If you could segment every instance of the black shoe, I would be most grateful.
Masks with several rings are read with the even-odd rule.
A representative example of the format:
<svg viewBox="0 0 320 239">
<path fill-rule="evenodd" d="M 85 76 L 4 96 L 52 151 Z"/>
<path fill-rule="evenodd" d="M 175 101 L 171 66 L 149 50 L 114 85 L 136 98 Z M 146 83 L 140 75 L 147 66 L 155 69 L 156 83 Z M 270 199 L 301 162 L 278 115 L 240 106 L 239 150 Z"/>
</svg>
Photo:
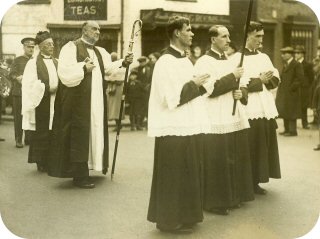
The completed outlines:
<svg viewBox="0 0 320 239">
<path fill-rule="evenodd" d="M 23 144 L 20 142 L 16 142 L 16 148 L 23 148 Z"/>
<path fill-rule="evenodd" d="M 312 150 L 319 151 L 320 149 L 320 145 L 318 145 Z"/>
<path fill-rule="evenodd" d="M 45 169 L 47 168 L 42 165 L 38 163 L 37 164 L 37 171 L 42 172 L 46 172 L 47 170 Z"/>
<path fill-rule="evenodd" d="M 141 131 L 143 130 L 143 128 L 139 126 L 138 127 L 137 125 L 136 130 Z"/>
<path fill-rule="evenodd" d="M 6 140 L 4 138 L 0 138 L 0 142 L 2 142 Z"/>
<path fill-rule="evenodd" d="M 282 131 L 284 132 L 280 132 L 279 135 L 284 135 L 288 133 L 287 131 Z"/>
<path fill-rule="evenodd" d="M 95 187 L 95 184 L 90 182 L 89 178 L 85 178 L 77 179 L 74 178 L 73 181 L 73 185 L 80 188 L 87 189 L 91 189 Z"/>
<path fill-rule="evenodd" d="M 241 208 L 241 203 L 238 204 L 233 206 L 229 209 L 237 209 Z"/>
<path fill-rule="evenodd" d="M 209 212 L 219 215 L 229 215 L 229 209 L 227 208 L 210 208 L 212 209 L 208 210 Z"/>
<path fill-rule="evenodd" d="M 261 195 L 266 195 L 267 193 L 267 191 L 259 186 L 260 185 L 256 185 L 254 188 L 254 193 Z"/>
<path fill-rule="evenodd" d="M 156 228 L 163 232 L 165 232 L 177 234 L 189 234 L 193 232 L 192 226 L 189 225 L 191 224 L 180 224 L 176 226 L 174 226 L 162 225 L 157 223 L 156 226 Z"/>
<path fill-rule="evenodd" d="M 288 133 L 290 132 L 286 133 L 285 132 L 284 136 L 290 136 L 288 137 L 293 136 L 297 136 L 298 134 L 296 132 L 292 133 L 294 132 Z"/>
</svg>

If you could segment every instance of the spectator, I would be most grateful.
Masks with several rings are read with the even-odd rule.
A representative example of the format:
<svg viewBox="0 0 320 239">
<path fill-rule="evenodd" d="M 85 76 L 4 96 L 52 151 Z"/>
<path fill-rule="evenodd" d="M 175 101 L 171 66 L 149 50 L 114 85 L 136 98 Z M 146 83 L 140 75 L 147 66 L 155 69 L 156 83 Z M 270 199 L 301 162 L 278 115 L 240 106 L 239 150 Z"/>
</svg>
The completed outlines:
<svg viewBox="0 0 320 239">
<path fill-rule="evenodd" d="M 151 84 L 151 76 L 152 78 L 150 66 L 148 64 L 148 58 L 144 56 L 140 56 L 142 57 L 138 58 L 139 66 L 134 69 L 136 72 L 137 70 L 137 80 L 140 82 L 143 89 L 142 96 L 143 94 L 143 107 L 142 111 L 141 120 L 143 123 L 144 118 L 147 116 L 148 104 L 149 97 Z"/>
<path fill-rule="evenodd" d="M 144 91 L 142 83 L 137 79 L 138 75 L 137 71 L 133 70 L 130 75 L 129 78 L 128 86 L 127 91 L 127 100 L 130 105 L 130 112 L 129 110 L 130 119 L 131 131 L 138 130 L 142 130 L 142 117 L 144 113 Z"/>
<path fill-rule="evenodd" d="M 124 77 L 126 68 L 122 68 L 118 71 L 114 72 L 110 75 L 107 78 L 108 85 L 107 88 L 107 100 L 108 108 L 107 106 L 108 114 L 108 120 L 115 120 L 117 126 L 118 124 L 119 116 L 120 112 L 121 100 L 123 89 Z M 116 52 L 113 52 L 109 55 L 111 55 L 111 61 L 114 62 L 118 60 L 118 56 Z M 124 110 L 123 112 L 122 119 L 124 119 Z M 117 127 L 113 130 L 116 131 Z"/>
<path fill-rule="evenodd" d="M 297 136 L 297 119 L 301 117 L 301 102 L 300 93 L 301 85 L 304 76 L 302 64 L 298 62 L 293 58 L 294 50 L 292 47 L 286 47 L 281 49 L 281 56 L 284 62 L 284 66 L 280 77 L 281 81 L 278 88 L 276 99 L 276 104 L 279 114 L 279 118 L 282 118 L 284 122 L 284 131 L 280 133 L 280 135 L 289 136 Z"/>
<path fill-rule="evenodd" d="M 313 67 L 311 63 L 307 62 L 305 58 L 305 51 L 304 47 L 300 46 L 297 46 L 295 50 L 295 59 L 302 64 L 304 72 L 304 77 L 301 86 L 301 115 L 302 125 L 304 129 L 309 129 L 307 117 L 307 110 L 309 106 L 310 108 L 310 100 L 311 86 L 314 79 L 314 75 L 312 67 Z"/>
<path fill-rule="evenodd" d="M 198 46 L 194 46 L 193 48 L 192 46 L 190 57 L 189 57 L 193 65 L 195 64 L 198 59 L 202 56 L 202 49 Z"/>
<path fill-rule="evenodd" d="M 228 49 L 226 52 L 227 56 L 229 57 L 236 53 L 238 50 L 234 43 L 232 42 L 230 42 Z"/>
<path fill-rule="evenodd" d="M 313 63 L 313 69 L 315 74 L 315 78 L 313 84 L 314 87 L 312 89 L 312 97 L 311 108 L 312 108 L 314 112 L 314 116 L 317 116 L 319 120 L 320 112 L 320 59 L 318 58 L 316 58 Z M 314 150 L 319 151 L 320 149 L 320 122 L 318 119 L 317 124 L 318 122 L 319 135 L 319 139 L 318 144 L 314 149 Z"/>
</svg>

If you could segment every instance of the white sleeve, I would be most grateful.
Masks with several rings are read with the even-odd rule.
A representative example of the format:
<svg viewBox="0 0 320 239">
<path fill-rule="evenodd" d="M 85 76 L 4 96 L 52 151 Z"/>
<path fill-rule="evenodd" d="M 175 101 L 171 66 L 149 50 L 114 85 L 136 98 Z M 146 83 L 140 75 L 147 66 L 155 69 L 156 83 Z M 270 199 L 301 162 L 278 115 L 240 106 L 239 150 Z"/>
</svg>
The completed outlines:
<svg viewBox="0 0 320 239">
<path fill-rule="evenodd" d="M 105 75 L 106 75 L 105 79 L 107 80 L 107 77 L 116 72 L 119 71 L 123 72 L 123 68 L 122 65 L 123 59 L 118 60 L 113 62 L 111 60 L 111 56 L 105 49 L 101 47 L 97 47 L 102 57 L 103 62 L 104 66 Z"/>
<path fill-rule="evenodd" d="M 80 84 L 84 77 L 84 72 L 83 67 L 85 64 L 85 62 L 77 62 L 76 51 L 77 51 L 76 46 L 73 42 L 70 41 L 65 45 L 62 48 L 59 55 L 58 72 L 59 77 L 62 83 L 68 87 L 74 87 Z"/>
<path fill-rule="evenodd" d="M 44 95 L 45 89 L 45 85 L 39 80 L 37 75 L 36 58 L 31 60 L 26 64 L 26 66 L 23 74 L 22 83 L 22 111 L 21 113 L 23 114 L 28 111 L 34 110 L 40 103 Z"/>
<path fill-rule="evenodd" d="M 206 90 L 207 93 L 204 95 L 207 96 L 211 95 L 214 89 L 214 85 L 218 78 L 217 75 L 217 73 L 213 64 L 211 64 L 208 61 L 206 56 L 203 56 L 197 61 L 194 67 L 195 67 L 195 74 L 198 75 L 209 74 L 210 76 L 210 77 L 207 82 L 202 85 Z"/>
</svg>

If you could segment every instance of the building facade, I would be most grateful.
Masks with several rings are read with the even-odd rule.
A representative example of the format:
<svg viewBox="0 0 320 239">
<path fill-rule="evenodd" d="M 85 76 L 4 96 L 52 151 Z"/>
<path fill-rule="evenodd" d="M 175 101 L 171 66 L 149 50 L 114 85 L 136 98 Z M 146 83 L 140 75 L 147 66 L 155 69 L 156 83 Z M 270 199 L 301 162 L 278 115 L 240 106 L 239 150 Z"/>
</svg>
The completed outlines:
<svg viewBox="0 0 320 239">
<path fill-rule="evenodd" d="M 229 0 L 215 0 L 213 5 L 212 0 L 96 0 L 27 0 L 12 6 L 2 19 L 1 34 L 1 40 L 2 46 L 1 53 L 4 55 L 20 55 L 22 51 L 20 40 L 25 37 L 34 37 L 38 31 L 50 30 L 55 43 L 55 56 L 57 57 L 61 48 L 66 42 L 78 38 L 81 34 L 81 25 L 86 20 L 95 20 L 101 25 L 101 35 L 100 40 L 97 45 L 104 47 L 110 52 L 114 51 L 119 53 L 122 57 L 127 50 L 131 34 L 133 23 L 136 19 L 142 19 L 144 23 L 142 30 L 136 37 L 134 47 L 134 53 L 137 58 L 142 54 L 146 55 L 154 51 L 160 51 L 168 42 L 165 32 L 165 24 L 170 16 L 176 14 L 182 14 L 190 18 L 196 34 L 195 39 L 196 43 L 204 47 L 208 42 L 206 34 L 209 27 L 214 24 L 230 24 L 229 17 Z"/>
<path fill-rule="evenodd" d="M 264 25 L 265 34 L 263 46 L 263 51 L 266 52 L 274 63 L 276 67 L 281 68 L 282 66 L 282 61 L 280 55 L 280 49 L 286 46 L 290 46 L 295 47 L 299 45 L 305 47 L 307 60 L 311 61 L 317 54 L 317 50 L 319 35 L 319 22 L 313 11 L 309 7 L 302 3 L 295 0 L 255 0 L 253 6 L 252 20 L 261 21 Z M 232 37 L 238 46 L 241 46 L 243 41 L 243 27 L 245 23 L 246 15 L 248 10 L 249 0 L 230 0 L 230 16 L 233 28 L 231 32 Z"/>
</svg>

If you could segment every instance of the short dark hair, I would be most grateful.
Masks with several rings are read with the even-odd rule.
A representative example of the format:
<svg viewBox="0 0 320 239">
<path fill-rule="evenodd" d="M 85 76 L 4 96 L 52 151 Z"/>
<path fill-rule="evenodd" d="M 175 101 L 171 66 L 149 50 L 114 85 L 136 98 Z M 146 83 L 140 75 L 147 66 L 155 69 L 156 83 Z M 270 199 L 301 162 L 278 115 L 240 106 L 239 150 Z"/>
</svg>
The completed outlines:
<svg viewBox="0 0 320 239">
<path fill-rule="evenodd" d="M 188 25 L 190 24 L 190 20 L 188 18 L 180 16 L 173 16 L 169 18 L 167 28 L 166 27 L 167 34 L 170 40 L 171 38 L 172 40 L 173 33 L 176 29 L 180 30 L 182 29 L 184 24 Z"/>
<path fill-rule="evenodd" d="M 211 44 L 211 38 L 213 37 L 217 37 L 219 34 L 218 29 L 219 31 L 219 28 L 223 27 L 227 28 L 223 25 L 213 25 L 209 30 L 208 32 L 209 36 L 209 41 Z"/>
<path fill-rule="evenodd" d="M 250 33 L 256 31 L 260 31 L 264 29 L 264 28 L 262 24 L 262 23 L 254 21 L 250 21 L 250 23 L 248 27 L 248 33 Z"/>
</svg>

